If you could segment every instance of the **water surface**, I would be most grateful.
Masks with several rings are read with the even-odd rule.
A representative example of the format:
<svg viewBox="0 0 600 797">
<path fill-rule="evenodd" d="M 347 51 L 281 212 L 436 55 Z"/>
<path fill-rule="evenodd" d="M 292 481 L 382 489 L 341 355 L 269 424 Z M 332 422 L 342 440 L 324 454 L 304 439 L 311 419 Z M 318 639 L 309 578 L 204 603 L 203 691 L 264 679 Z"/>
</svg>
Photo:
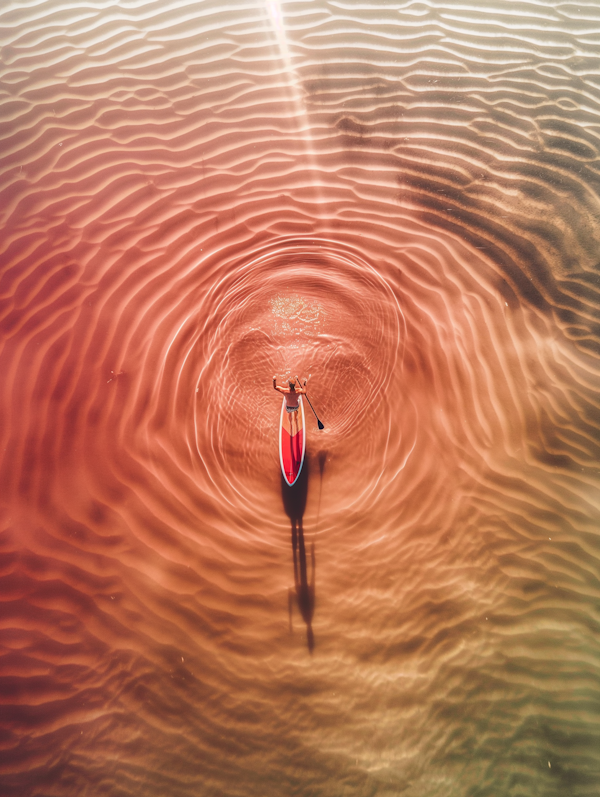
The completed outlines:
<svg viewBox="0 0 600 797">
<path fill-rule="evenodd" d="M 600 781 L 599 619 L 600 227 L 598 39 L 600 10 L 595 3 L 333 2 L 54 2 L 6 4 L 0 14 L 1 117 L 0 428 L 2 458 L 1 793 L 35 797 L 155 795 L 452 797 L 597 795 Z M 272 375 L 305 377 L 324 431 L 309 414 L 305 474 L 292 494 L 281 482 L 277 445 L 280 398 L 271 388 Z"/>
</svg>

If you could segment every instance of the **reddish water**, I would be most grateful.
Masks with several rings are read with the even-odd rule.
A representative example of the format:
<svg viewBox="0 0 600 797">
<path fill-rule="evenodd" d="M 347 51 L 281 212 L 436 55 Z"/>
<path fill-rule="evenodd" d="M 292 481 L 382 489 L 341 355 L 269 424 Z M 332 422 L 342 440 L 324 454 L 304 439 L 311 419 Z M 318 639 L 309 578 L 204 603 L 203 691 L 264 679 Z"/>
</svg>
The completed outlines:
<svg viewBox="0 0 600 797">
<path fill-rule="evenodd" d="M 315 3 L 57 2 L 40 0 L 0 10 L 1 122 L 0 427 L 2 459 L 0 666 L 0 792 L 21 797 L 365 795 L 423 797 L 596 795 L 600 781 L 599 651 L 600 595 L 599 479 L 600 298 L 598 10 L 595 4 Z M 325 428 L 307 411 L 307 460 L 293 492 L 282 483 L 278 454 L 279 399 L 271 375 L 308 377 L 309 396 Z"/>
</svg>

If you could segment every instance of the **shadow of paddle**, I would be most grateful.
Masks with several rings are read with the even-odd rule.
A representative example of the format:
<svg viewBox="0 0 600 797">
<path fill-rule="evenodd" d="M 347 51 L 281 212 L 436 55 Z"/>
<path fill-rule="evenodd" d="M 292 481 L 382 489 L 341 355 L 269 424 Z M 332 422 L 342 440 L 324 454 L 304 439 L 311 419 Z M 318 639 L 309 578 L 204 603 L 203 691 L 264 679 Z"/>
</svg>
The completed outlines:
<svg viewBox="0 0 600 797">
<path fill-rule="evenodd" d="M 314 635 L 312 629 L 312 620 L 314 611 L 315 595 L 315 560 L 314 543 L 311 547 L 311 573 L 309 582 L 303 526 L 303 518 L 306 506 L 308 486 L 308 463 L 305 458 L 303 468 L 294 486 L 289 486 L 282 475 L 281 482 L 281 489 L 284 508 L 291 524 L 291 530 L 296 601 L 306 627 L 308 649 L 312 654 L 314 647 Z M 290 628 L 293 600 L 292 591 L 290 590 L 289 608 L 290 612 Z"/>
<path fill-rule="evenodd" d="M 317 512 L 315 526 L 315 533 L 317 530 L 319 525 L 323 482 L 323 478 L 326 460 L 327 460 L 328 450 L 320 450 L 317 456 L 320 476 L 319 483 L 319 492 L 317 506 Z"/>
</svg>

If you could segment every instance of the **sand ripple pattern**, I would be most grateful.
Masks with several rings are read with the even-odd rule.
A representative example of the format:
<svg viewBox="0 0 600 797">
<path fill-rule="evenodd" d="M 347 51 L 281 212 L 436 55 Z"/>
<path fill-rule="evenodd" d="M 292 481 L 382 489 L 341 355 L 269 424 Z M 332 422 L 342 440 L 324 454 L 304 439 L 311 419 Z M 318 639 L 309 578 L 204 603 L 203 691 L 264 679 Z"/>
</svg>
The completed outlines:
<svg viewBox="0 0 600 797">
<path fill-rule="evenodd" d="M 593 797 L 600 782 L 600 401 L 600 83 L 597 70 L 600 11 L 596 3 L 428 2 L 127 2 L 5 3 L 0 12 L 0 264 L 0 439 L 1 463 L 0 790 L 11 797 L 91 795 L 273 797 L 280 795 L 450 797 L 497 795 Z M 307 492 L 299 513 L 308 557 L 315 561 L 314 650 L 310 654 L 294 594 L 289 506 L 282 501 L 276 428 L 280 404 L 270 381 L 299 373 L 326 428 L 308 416 Z"/>
</svg>

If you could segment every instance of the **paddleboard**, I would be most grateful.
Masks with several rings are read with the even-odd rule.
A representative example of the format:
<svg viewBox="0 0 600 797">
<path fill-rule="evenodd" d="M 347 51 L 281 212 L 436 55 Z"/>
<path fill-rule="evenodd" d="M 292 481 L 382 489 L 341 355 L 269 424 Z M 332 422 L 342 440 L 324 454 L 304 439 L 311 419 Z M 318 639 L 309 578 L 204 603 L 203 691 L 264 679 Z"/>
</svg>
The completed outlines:
<svg viewBox="0 0 600 797">
<path fill-rule="evenodd" d="M 290 487 L 296 482 L 300 474 L 304 460 L 306 444 L 306 434 L 303 403 L 301 394 L 298 398 L 299 408 L 297 413 L 286 413 L 285 396 L 283 400 L 280 421 L 279 445 L 280 461 L 282 470 L 285 481 Z"/>
</svg>

